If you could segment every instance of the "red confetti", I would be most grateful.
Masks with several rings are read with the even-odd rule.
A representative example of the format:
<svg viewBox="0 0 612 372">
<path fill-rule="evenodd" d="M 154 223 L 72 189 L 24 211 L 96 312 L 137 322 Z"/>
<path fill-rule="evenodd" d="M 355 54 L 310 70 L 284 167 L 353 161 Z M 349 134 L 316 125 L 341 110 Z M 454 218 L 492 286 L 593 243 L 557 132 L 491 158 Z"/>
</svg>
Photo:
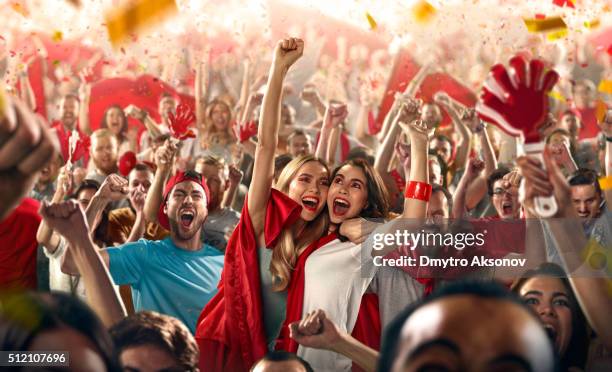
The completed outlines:
<svg viewBox="0 0 612 372">
<path fill-rule="evenodd" d="M 561 7 L 567 6 L 567 7 L 571 8 L 575 8 L 573 0 L 553 0 L 553 4 L 558 6 Z"/>
<path fill-rule="evenodd" d="M 611 44 L 608 48 L 607 53 L 612 56 L 612 46 Z"/>
<path fill-rule="evenodd" d="M 535 14 L 535 19 L 540 19 L 538 20 L 546 19 L 546 15 L 544 14 L 539 13 Z"/>
<path fill-rule="evenodd" d="M 187 138 L 195 138 L 196 136 L 194 132 L 189 127 L 196 119 L 195 115 L 187 104 L 182 103 L 177 106 L 176 113 L 177 114 L 169 113 L 168 117 L 170 124 L 170 131 L 172 136 L 180 140 L 183 140 Z"/>
</svg>

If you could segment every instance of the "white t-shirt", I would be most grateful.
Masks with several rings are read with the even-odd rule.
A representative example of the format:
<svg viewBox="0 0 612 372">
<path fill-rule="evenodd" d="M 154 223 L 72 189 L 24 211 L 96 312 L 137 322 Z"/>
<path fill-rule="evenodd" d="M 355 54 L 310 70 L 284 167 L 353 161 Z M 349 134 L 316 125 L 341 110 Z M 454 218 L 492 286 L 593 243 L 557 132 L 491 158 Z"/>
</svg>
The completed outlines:
<svg viewBox="0 0 612 372">
<path fill-rule="evenodd" d="M 61 269 L 62 258 L 66 251 L 67 245 L 64 238 L 60 236 L 60 242 L 56 250 L 52 253 L 49 252 L 45 246 L 44 249 L 44 253 L 49 259 L 49 285 L 51 290 L 64 292 L 76 295 L 82 300 L 86 302 L 86 298 L 84 282 L 79 276 L 74 276 L 63 273 Z"/>
<path fill-rule="evenodd" d="M 302 315 L 318 309 L 323 309 L 326 313 L 328 318 L 340 328 L 350 334 L 355 325 L 362 298 L 374 276 L 377 268 L 374 264 L 371 256 L 372 244 L 356 245 L 349 241 L 345 242 L 335 239 L 311 254 L 306 261 L 305 270 L 304 301 Z M 315 371 L 350 371 L 352 364 L 351 360 L 334 352 L 299 346 L 298 355 L 310 363 Z"/>
</svg>

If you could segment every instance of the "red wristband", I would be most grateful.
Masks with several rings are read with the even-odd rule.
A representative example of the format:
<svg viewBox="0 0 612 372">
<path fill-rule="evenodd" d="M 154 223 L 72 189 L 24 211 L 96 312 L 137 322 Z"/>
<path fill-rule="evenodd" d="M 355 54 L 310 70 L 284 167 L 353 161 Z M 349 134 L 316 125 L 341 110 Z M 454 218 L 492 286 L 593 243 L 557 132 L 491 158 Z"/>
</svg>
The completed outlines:
<svg viewBox="0 0 612 372">
<path fill-rule="evenodd" d="M 430 198 L 432 191 L 432 186 L 427 183 L 416 181 L 409 181 L 406 187 L 405 193 L 405 197 L 411 199 L 416 199 L 428 202 Z"/>
</svg>

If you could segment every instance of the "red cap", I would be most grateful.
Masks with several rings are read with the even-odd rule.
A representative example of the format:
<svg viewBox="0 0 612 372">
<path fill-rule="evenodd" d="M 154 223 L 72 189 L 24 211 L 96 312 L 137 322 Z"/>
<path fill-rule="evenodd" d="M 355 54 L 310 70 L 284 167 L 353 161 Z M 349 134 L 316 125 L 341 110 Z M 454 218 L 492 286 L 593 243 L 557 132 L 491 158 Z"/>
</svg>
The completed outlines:
<svg viewBox="0 0 612 372">
<path fill-rule="evenodd" d="M 174 176 L 169 179 L 165 187 L 163 194 L 163 200 L 159 207 L 158 214 L 158 220 L 159 224 L 167 230 L 170 230 L 169 219 L 164 210 L 167 200 L 169 194 L 176 185 L 182 182 L 187 181 L 191 181 L 195 182 L 199 184 L 203 187 L 206 197 L 207 204 L 210 199 L 210 193 L 204 178 L 200 174 L 196 172 L 190 171 L 188 172 L 178 171 Z"/>
</svg>

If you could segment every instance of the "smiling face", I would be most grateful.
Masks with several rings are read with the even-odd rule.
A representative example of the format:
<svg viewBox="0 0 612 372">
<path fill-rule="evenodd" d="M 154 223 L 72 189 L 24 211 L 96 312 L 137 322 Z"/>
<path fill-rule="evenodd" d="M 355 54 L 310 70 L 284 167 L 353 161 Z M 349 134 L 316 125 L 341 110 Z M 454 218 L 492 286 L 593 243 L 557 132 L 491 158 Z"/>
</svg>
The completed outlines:
<svg viewBox="0 0 612 372">
<path fill-rule="evenodd" d="M 520 287 L 520 295 L 524 300 L 538 315 L 556 350 L 560 355 L 564 354 L 570 342 L 573 330 L 572 323 L 572 310 L 570 304 L 570 299 L 567 288 L 559 278 L 542 276 L 529 279 Z"/>
<path fill-rule="evenodd" d="M 120 108 L 116 107 L 113 107 L 107 110 L 105 118 L 107 127 L 113 134 L 117 136 L 117 135 L 121 134 L 125 122 L 125 118 Z"/>
<path fill-rule="evenodd" d="M 208 214 L 206 196 L 203 187 L 199 184 L 193 181 L 184 181 L 174 186 L 169 194 L 164 210 L 168 217 L 173 239 L 185 241 L 191 240 L 195 235 L 199 236 L 200 230 Z"/>
<path fill-rule="evenodd" d="M 309 138 L 303 134 L 297 134 L 290 139 L 289 144 L 289 153 L 295 158 L 303 155 L 307 155 L 312 153 L 312 145 Z"/>
<path fill-rule="evenodd" d="M 210 114 L 210 118 L 213 126 L 216 131 L 225 131 L 228 127 L 230 119 L 230 113 L 229 109 L 226 104 L 220 103 L 216 103 L 213 107 Z"/>
<path fill-rule="evenodd" d="M 421 118 L 424 122 L 428 123 L 428 127 L 437 127 L 442 120 L 442 115 L 440 110 L 437 105 L 432 103 L 424 104 L 422 108 Z"/>
<path fill-rule="evenodd" d="M 128 182 L 129 182 L 128 189 L 130 201 L 135 206 L 135 199 L 138 194 L 146 194 L 148 191 L 153 181 L 154 176 L 152 172 L 148 170 L 139 170 L 135 169 L 130 172 Z"/>
<path fill-rule="evenodd" d="M 61 119 L 65 127 L 70 130 L 74 129 L 79 108 L 79 103 L 76 97 L 71 96 L 67 96 L 62 99 L 60 106 L 60 111 Z"/>
<path fill-rule="evenodd" d="M 520 372 L 553 370 L 553 358 L 552 349 L 540 324 L 524 307 L 506 300 L 483 298 L 472 295 L 454 295 L 434 301 L 419 308 L 407 319 L 402 328 L 397 354 L 392 366 L 392 372 L 451 371 L 507 371 Z"/>
<path fill-rule="evenodd" d="M 358 216 L 367 205 L 368 199 L 367 181 L 366 176 L 361 168 L 353 165 L 347 164 L 340 169 L 336 174 L 331 183 L 327 199 L 327 204 L 329 211 L 331 222 L 335 224 L 339 224 L 348 219 Z"/>
<path fill-rule="evenodd" d="M 210 199 L 208 203 L 208 209 L 211 213 L 217 210 L 220 206 L 224 192 L 227 188 L 227 185 L 223 166 L 202 162 L 196 167 L 196 171 L 202 174 L 206 181 L 206 183 L 209 189 Z"/>
<path fill-rule="evenodd" d="M 305 221 L 312 221 L 317 217 L 325 206 L 326 199 L 328 194 L 329 186 L 329 175 L 327 170 L 322 164 L 317 161 L 309 161 L 301 166 L 289 184 L 287 195 L 293 200 L 302 206 L 301 218 Z"/>
<path fill-rule="evenodd" d="M 452 155 L 452 147 L 451 143 L 447 140 L 440 138 L 433 138 L 430 143 L 430 149 L 434 150 L 438 154 L 439 154 L 446 163 L 449 163 Z"/>
<path fill-rule="evenodd" d="M 117 157 L 118 149 L 117 138 L 107 135 L 105 136 L 92 136 L 91 147 L 91 156 L 95 166 L 98 169 L 107 175 L 114 172 L 117 167 Z"/>
<path fill-rule="evenodd" d="M 499 179 L 493 183 L 493 189 L 492 202 L 496 210 L 499 217 L 503 219 L 517 219 L 520 215 L 520 205 L 518 195 L 518 187 L 506 184 L 508 183 L 502 179 Z"/>
</svg>

